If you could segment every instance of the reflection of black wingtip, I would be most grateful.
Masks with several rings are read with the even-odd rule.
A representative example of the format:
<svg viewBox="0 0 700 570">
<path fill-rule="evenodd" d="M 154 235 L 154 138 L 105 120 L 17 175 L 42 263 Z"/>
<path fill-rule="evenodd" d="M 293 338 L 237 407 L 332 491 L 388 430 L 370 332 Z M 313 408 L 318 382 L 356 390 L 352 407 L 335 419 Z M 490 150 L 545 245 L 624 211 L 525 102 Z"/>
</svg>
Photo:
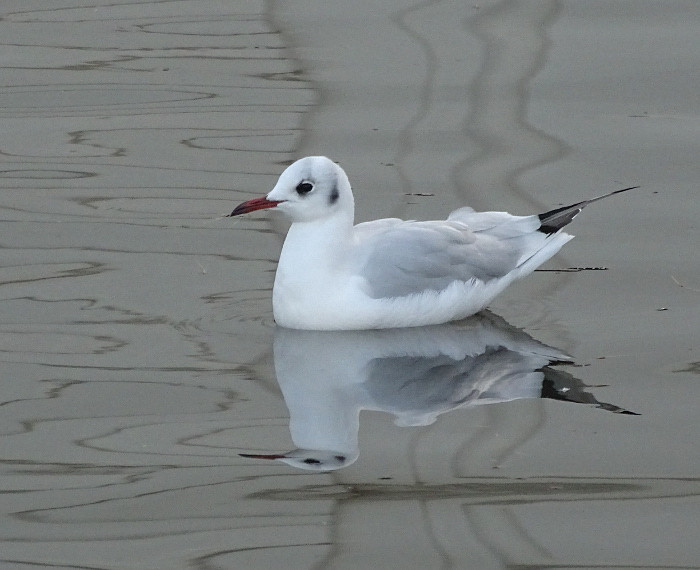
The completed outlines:
<svg viewBox="0 0 700 570">
<path fill-rule="evenodd" d="M 596 407 L 615 413 L 627 415 L 631 415 L 638 416 L 642 414 L 628 410 L 619 407 L 609 403 L 599 402 Z"/>
<path fill-rule="evenodd" d="M 599 401 L 590 393 L 585 390 L 590 387 L 569 373 L 548 366 L 541 369 L 544 374 L 541 392 L 541 397 L 549 399 L 577 403 L 592 405 L 598 408 L 615 413 L 627 415 L 642 415 L 609 403 Z"/>
</svg>

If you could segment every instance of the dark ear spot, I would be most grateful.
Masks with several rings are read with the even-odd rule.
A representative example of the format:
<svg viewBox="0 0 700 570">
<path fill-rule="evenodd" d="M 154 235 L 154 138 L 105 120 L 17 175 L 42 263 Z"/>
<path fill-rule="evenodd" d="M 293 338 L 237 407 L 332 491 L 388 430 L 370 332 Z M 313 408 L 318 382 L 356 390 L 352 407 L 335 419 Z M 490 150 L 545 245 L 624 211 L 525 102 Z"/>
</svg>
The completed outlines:
<svg viewBox="0 0 700 570">
<path fill-rule="evenodd" d="M 329 197 L 329 203 L 330 205 L 334 205 L 337 201 L 339 198 L 339 193 L 338 189 L 337 184 L 333 186 L 333 187 Z"/>
</svg>

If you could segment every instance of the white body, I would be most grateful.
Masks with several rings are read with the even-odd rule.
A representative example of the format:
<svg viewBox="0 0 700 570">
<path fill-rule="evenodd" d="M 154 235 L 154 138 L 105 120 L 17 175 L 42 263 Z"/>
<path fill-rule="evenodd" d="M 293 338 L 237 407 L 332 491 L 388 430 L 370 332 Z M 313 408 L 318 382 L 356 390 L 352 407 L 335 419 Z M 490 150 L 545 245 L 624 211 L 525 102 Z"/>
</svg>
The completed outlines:
<svg viewBox="0 0 700 570">
<path fill-rule="evenodd" d="M 312 330 L 344 330 L 407 327 L 439 324 L 467 317 L 482 310 L 513 281 L 527 275 L 558 252 L 574 236 L 561 232 L 550 236 L 531 230 L 526 231 L 518 246 L 525 242 L 529 247 L 519 256 L 525 259 L 502 276 L 485 281 L 474 277 L 466 281 L 456 279 L 441 290 L 424 290 L 399 296 L 372 297 L 369 293 L 370 287 L 363 273 L 363 263 L 375 248 L 380 248 L 386 221 L 370 222 L 353 226 L 347 219 L 332 217 L 321 222 L 294 223 L 289 230 L 280 257 L 273 290 L 273 309 L 275 321 L 282 327 Z M 395 225 L 408 232 L 418 223 L 395 220 Z M 539 227 L 537 216 L 531 216 L 530 225 Z M 455 227 L 462 225 L 463 231 L 470 232 L 468 225 L 455 221 Z M 511 215 L 513 225 L 524 220 Z"/>
<path fill-rule="evenodd" d="M 275 187 L 267 196 L 241 204 L 231 215 L 236 215 L 263 208 L 274 208 L 287 214 L 293 222 L 286 238 L 280 257 L 273 290 L 274 318 L 279 325 L 288 328 L 318 330 L 344 330 L 407 327 L 438 324 L 467 317 L 483 309 L 513 281 L 530 273 L 556 253 L 572 236 L 562 232 L 558 227 L 545 229 L 539 216 L 515 216 L 502 212 L 475 212 L 469 208 L 461 208 L 442 221 L 417 222 L 388 219 L 354 225 L 354 201 L 348 177 L 341 168 L 325 157 L 306 157 L 290 165 L 281 175 Z"/>
</svg>

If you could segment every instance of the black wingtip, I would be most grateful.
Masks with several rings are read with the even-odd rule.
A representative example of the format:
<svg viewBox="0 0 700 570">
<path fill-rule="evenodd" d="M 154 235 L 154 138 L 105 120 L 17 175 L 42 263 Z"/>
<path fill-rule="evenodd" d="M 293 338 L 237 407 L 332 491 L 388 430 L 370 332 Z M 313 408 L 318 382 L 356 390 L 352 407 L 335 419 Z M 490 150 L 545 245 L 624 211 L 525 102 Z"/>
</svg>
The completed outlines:
<svg viewBox="0 0 700 570">
<path fill-rule="evenodd" d="M 604 195 L 567 206 L 560 207 L 543 213 L 538 216 L 541 222 L 540 231 L 547 234 L 555 233 L 568 224 L 588 205 L 594 202 L 601 200 L 610 196 L 631 190 L 637 189 L 641 186 L 634 186 L 616 190 Z"/>
<path fill-rule="evenodd" d="M 616 194 L 640 188 L 640 186 L 631 186 L 633 187 L 629 187 L 613 191 L 608 194 L 602 196 L 598 198 L 597 199 L 600 199 Z M 591 201 L 595 201 L 596 199 L 594 199 Z"/>
</svg>

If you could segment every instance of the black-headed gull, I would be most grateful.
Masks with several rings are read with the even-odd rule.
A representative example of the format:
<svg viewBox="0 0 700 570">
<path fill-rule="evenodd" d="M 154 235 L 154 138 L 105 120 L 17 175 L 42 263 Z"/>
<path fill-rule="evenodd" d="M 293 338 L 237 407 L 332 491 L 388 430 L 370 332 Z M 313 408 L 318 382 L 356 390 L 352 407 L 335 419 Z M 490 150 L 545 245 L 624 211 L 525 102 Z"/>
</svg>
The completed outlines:
<svg viewBox="0 0 700 570">
<path fill-rule="evenodd" d="M 273 312 L 277 324 L 288 328 L 318 330 L 350 330 L 407 327 L 438 324 L 467 317 L 483 309 L 513 281 L 527 275 L 558 252 L 573 236 L 561 231 L 586 205 L 611 195 L 635 188 L 627 188 L 538 215 L 516 216 L 503 212 L 477 212 L 467 207 L 454 210 L 445 221 L 405 221 L 398 219 L 383 219 L 354 225 L 354 200 L 347 174 L 329 158 L 317 156 L 301 158 L 285 169 L 274 188 L 266 197 L 253 199 L 239 205 L 229 216 L 234 216 L 262 209 L 274 208 L 285 213 L 292 221 L 280 255 L 273 291 Z"/>
<path fill-rule="evenodd" d="M 634 414 L 615 405 L 598 401 L 583 382 L 549 365 L 571 361 L 571 357 L 560 350 L 542 343 L 487 310 L 462 322 L 423 327 L 361 331 L 307 331 L 276 327 L 274 331 L 274 364 L 277 380 L 289 412 L 289 431 L 296 449 L 287 452 L 241 453 L 243 457 L 276 460 L 305 470 L 328 471 L 346 467 L 358 459 L 361 410 L 392 413 L 396 426 L 428 426 L 447 412 L 527 398 L 546 398 L 588 404 L 616 413 Z M 514 442 L 506 435 L 497 439 L 509 448 Z M 501 444 L 493 441 L 488 447 L 493 451 Z M 474 436 L 464 433 L 465 442 Z"/>
<path fill-rule="evenodd" d="M 399 427 L 431 425 L 442 414 L 456 409 L 526 398 L 540 398 L 545 374 L 541 369 L 552 362 L 571 360 L 565 353 L 541 343 L 492 314 L 485 312 L 461 323 L 374 331 L 303 331 L 277 327 L 274 332 L 274 362 L 277 379 L 290 415 L 289 430 L 297 449 L 283 453 L 242 453 L 243 458 L 275 459 L 301 469 L 323 471 L 339 469 L 355 462 L 360 452 L 358 439 L 361 409 L 391 413 Z"/>
</svg>

